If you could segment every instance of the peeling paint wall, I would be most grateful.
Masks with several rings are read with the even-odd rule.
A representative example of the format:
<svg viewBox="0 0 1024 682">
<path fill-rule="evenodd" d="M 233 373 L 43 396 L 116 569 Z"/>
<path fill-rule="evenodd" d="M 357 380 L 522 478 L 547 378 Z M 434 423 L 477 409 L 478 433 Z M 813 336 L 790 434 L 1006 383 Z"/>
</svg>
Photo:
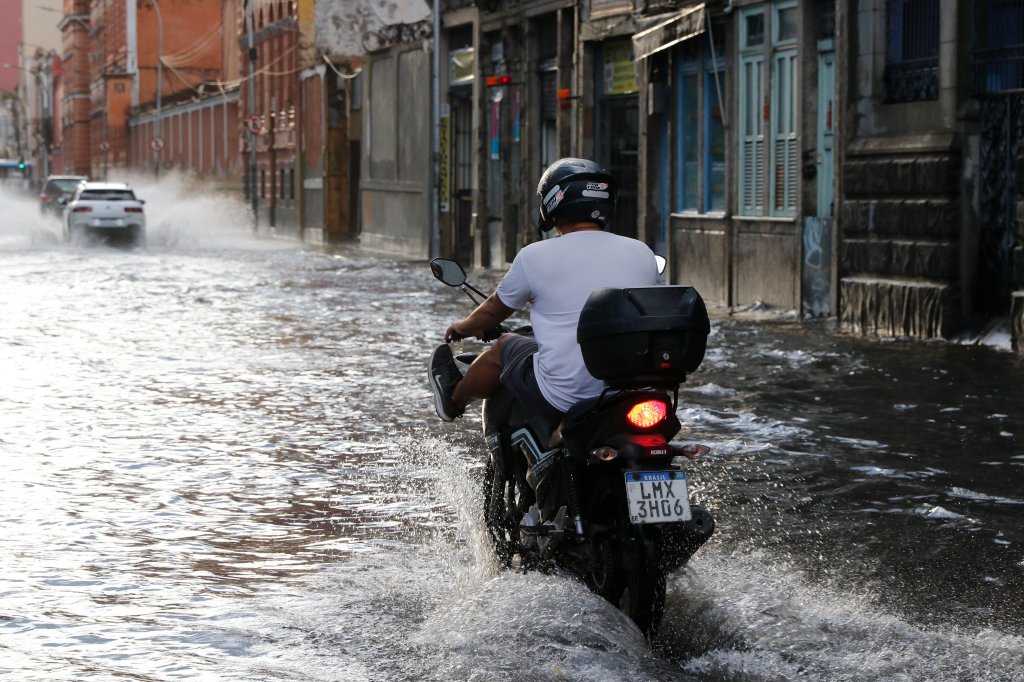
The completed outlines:
<svg viewBox="0 0 1024 682">
<path fill-rule="evenodd" d="M 316 9 L 316 19 L 315 46 L 330 57 L 338 59 L 362 57 L 376 47 L 374 37 L 385 27 L 403 24 L 414 24 L 431 18 L 431 7 L 426 0 L 346 0 L 342 2 L 318 2 Z"/>
</svg>

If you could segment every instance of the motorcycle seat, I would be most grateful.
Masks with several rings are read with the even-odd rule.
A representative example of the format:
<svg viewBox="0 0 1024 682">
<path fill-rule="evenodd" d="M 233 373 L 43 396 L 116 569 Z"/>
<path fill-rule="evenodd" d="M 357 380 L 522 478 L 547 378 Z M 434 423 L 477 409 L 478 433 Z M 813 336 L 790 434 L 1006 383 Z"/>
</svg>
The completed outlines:
<svg viewBox="0 0 1024 682">
<path fill-rule="evenodd" d="M 595 407 L 604 398 L 603 394 L 579 401 L 570 407 L 552 433 L 547 446 L 551 449 L 561 446 L 562 442 L 562 433 L 565 428 L 587 413 Z"/>
</svg>

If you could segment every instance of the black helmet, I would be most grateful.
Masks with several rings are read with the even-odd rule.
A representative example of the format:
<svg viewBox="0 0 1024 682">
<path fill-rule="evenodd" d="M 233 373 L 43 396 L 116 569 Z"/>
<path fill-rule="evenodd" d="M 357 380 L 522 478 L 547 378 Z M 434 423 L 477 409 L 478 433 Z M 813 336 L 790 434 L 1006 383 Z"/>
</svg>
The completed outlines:
<svg viewBox="0 0 1024 682">
<path fill-rule="evenodd" d="M 576 158 L 563 158 L 550 165 L 540 178 L 537 190 L 540 199 L 538 230 L 544 232 L 551 230 L 556 221 L 565 220 L 593 221 L 605 228 L 614 208 L 617 194 L 617 184 L 612 176 L 593 161 Z"/>
</svg>

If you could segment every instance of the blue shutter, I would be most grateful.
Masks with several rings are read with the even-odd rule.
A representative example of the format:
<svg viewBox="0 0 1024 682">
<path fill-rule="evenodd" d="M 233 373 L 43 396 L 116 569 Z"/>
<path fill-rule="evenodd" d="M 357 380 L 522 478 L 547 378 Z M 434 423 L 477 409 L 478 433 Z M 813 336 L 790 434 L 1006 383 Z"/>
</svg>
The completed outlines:
<svg viewBox="0 0 1024 682">
<path fill-rule="evenodd" d="M 739 195 L 739 214 L 744 215 L 764 215 L 765 180 L 764 175 L 764 148 L 765 142 L 762 116 L 763 112 L 763 57 L 761 53 L 741 55 L 740 63 L 739 96 L 739 114 L 737 118 L 740 124 Z"/>
<path fill-rule="evenodd" d="M 771 187 L 771 215 L 792 215 L 796 213 L 797 197 L 797 104 L 796 100 L 797 84 L 797 67 L 796 50 L 787 50 L 774 53 L 772 67 L 772 99 L 770 128 L 772 132 Z"/>
</svg>

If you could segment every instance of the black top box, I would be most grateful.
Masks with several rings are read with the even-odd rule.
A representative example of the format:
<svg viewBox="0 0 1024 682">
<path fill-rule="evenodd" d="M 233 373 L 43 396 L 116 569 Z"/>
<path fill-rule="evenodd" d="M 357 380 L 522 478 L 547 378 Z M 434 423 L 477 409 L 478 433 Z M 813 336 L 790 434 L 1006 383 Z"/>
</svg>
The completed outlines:
<svg viewBox="0 0 1024 682">
<path fill-rule="evenodd" d="M 607 288 L 594 290 L 582 309 L 577 328 L 577 339 L 580 344 L 585 364 L 591 374 L 615 389 L 632 389 L 648 387 L 674 387 L 685 381 L 686 375 L 696 370 L 704 358 L 710 324 L 705 304 L 695 288 L 688 286 L 659 286 L 621 289 Z"/>
</svg>

